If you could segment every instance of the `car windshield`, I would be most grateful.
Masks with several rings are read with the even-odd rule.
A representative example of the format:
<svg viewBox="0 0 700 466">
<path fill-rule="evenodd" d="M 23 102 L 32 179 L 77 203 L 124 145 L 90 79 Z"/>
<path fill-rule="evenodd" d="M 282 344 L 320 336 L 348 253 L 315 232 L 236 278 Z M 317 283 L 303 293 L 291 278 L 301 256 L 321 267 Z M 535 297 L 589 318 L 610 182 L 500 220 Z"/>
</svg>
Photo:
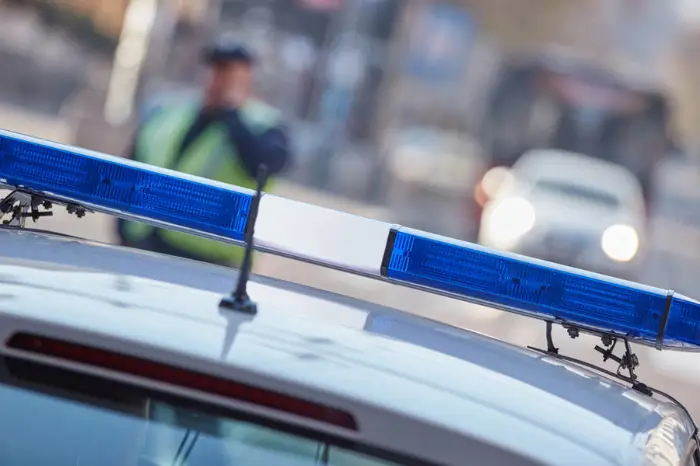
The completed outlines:
<svg viewBox="0 0 700 466">
<path fill-rule="evenodd" d="M 541 179 L 536 182 L 535 187 L 535 192 L 555 194 L 567 197 L 594 203 L 613 208 L 620 206 L 620 200 L 613 194 L 600 189 L 573 183 L 547 179 Z"/>
<path fill-rule="evenodd" d="M 2 465 L 43 466 L 169 466 L 173 465 L 202 466 L 289 465 L 387 466 L 401 464 L 381 459 L 374 453 L 362 452 L 360 447 L 351 450 L 282 429 L 266 421 L 246 420 L 214 413 L 191 402 L 175 401 L 119 384 L 86 377 L 19 361 L 5 361 L 0 358 L 0 455 Z"/>
</svg>

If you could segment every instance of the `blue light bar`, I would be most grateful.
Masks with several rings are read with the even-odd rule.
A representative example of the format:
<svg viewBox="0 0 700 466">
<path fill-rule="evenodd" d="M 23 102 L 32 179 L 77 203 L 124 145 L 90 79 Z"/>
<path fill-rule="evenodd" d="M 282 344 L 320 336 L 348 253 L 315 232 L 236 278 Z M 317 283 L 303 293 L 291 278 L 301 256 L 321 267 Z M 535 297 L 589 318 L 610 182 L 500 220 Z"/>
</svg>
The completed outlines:
<svg viewBox="0 0 700 466">
<path fill-rule="evenodd" d="M 15 188 L 23 188 L 79 203 L 96 210 L 142 220 L 157 225 L 161 223 L 174 226 L 185 231 L 192 231 L 224 239 L 239 241 L 243 240 L 253 193 L 246 190 L 125 160 L 4 131 L 0 131 L 0 183 Z"/>
<path fill-rule="evenodd" d="M 266 194 L 262 197 L 255 232 L 255 249 L 374 278 L 383 277 L 393 283 L 412 286 L 540 319 L 556 321 L 594 332 L 608 332 L 659 348 L 700 350 L 700 303 L 671 292 L 512 254 L 498 252 L 479 246 Z M 176 172 L 0 130 L 0 186 L 22 189 L 125 218 L 229 242 L 243 242 L 254 192 L 248 190 Z"/>
<path fill-rule="evenodd" d="M 546 262 L 498 252 L 479 246 L 413 230 L 399 228 L 392 230 L 384 260 L 382 274 L 391 279 L 433 289 L 510 310 L 517 310 L 532 317 L 564 321 L 594 330 L 608 331 L 660 347 L 677 347 L 700 346 L 700 303 L 682 296 L 666 291 Z"/>
</svg>

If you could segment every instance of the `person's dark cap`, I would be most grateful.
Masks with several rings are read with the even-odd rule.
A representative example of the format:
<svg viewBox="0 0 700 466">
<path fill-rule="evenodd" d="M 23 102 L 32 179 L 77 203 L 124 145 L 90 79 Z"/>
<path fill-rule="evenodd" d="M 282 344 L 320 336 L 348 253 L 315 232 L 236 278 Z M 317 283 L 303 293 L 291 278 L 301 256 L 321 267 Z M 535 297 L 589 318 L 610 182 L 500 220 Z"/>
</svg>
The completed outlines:
<svg viewBox="0 0 700 466">
<path fill-rule="evenodd" d="M 202 57 L 204 62 L 209 65 L 236 62 L 250 64 L 255 64 L 256 58 L 252 51 L 242 44 L 238 42 L 222 40 L 204 48 Z"/>
</svg>

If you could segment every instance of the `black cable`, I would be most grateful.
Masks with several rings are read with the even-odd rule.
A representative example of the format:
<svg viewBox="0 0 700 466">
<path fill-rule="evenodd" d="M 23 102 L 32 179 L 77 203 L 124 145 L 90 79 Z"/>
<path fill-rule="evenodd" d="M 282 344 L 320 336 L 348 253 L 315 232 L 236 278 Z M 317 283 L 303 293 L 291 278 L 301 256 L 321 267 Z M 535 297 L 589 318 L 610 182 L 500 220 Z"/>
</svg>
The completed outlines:
<svg viewBox="0 0 700 466">
<path fill-rule="evenodd" d="M 576 358 L 565 356 L 560 354 L 552 353 L 542 349 L 533 347 L 527 347 L 542 354 L 558 359 L 580 365 L 607 375 L 612 378 L 623 381 L 631 385 L 634 390 L 637 382 L 627 377 L 622 375 L 585 361 Z M 646 388 L 655 394 L 664 397 L 683 411 L 691 421 L 695 430 L 694 434 L 698 432 L 698 428 L 688 409 L 677 399 L 665 392 L 643 384 Z"/>
</svg>

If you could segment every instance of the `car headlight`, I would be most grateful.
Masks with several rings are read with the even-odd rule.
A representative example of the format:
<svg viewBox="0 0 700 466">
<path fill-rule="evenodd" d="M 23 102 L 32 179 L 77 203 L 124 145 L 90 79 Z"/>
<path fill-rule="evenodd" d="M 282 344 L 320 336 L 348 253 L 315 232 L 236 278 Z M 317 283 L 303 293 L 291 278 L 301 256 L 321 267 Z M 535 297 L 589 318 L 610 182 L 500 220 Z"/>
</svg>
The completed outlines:
<svg viewBox="0 0 700 466">
<path fill-rule="evenodd" d="M 627 225 L 617 224 L 606 229 L 601 238 L 601 246 L 605 254 L 614 261 L 619 262 L 629 262 L 636 256 L 639 249 L 639 238 L 636 230 L 632 227 Z"/>
<path fill-rule="evenodd" d="M 510 197 L 497 202 L 488 209 L 486 220 L 486 242 L 495 247 L 501 249 L 509 249 L 513 247 L 521 237 L 527 233 L 534 227 L 536 219 L 535 207 L 528 200 L 518 197 Z"/>
</svg>

